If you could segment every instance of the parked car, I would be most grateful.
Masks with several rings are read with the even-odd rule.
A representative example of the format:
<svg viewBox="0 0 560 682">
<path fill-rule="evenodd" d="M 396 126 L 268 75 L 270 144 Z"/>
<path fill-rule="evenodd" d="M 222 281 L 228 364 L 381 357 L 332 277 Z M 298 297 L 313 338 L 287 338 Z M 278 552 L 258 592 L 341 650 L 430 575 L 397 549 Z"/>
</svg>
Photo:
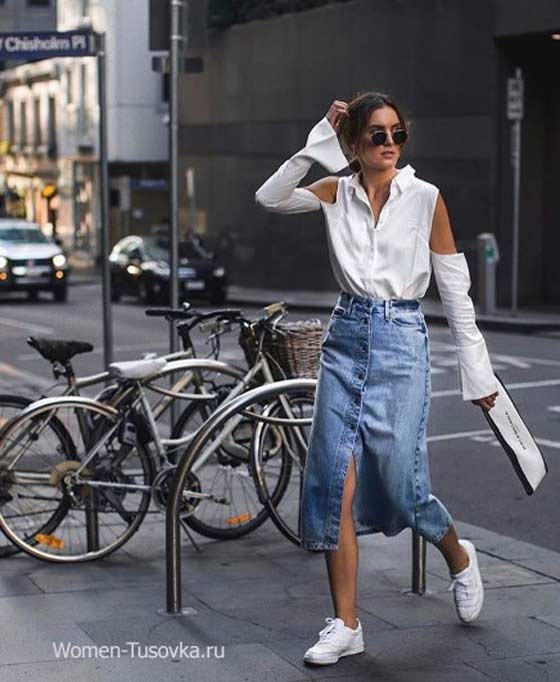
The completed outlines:
<svg viewBox="0 0 560 682">
<path fill-rule="evenodd" d="M 68 286 L 68 267 L 66 258 L 60 246 L 52 239 L 44 235 L 38 224 L 15 218 L 1 218 L 0 223 L 0 291 L 27 291 L 31 298 L 35 298 L 40 290 L 49 290 L 56 301 L 67 302 Z"/>
<path fill-rule="evenodd" d="M 114 247 L 109 257 L 111 273 L 111 299 L 116 302 L 124 295 L 136 296 L 145 304 L 149 305 L 158 302 L 166 302 L 169 296 L 170 262 L 168 240 L 157 236 L 129 236 L 120 240 Z M 179 242 L 179 254 L 178 273 L 180 297 L 199 296 L 209 299 L 211 303 L 221 304 L 226 300 L 226 288 L 227 280 L 225 268 L 218 263 L 213 252 L 206 249 L 198 238 L 193 238 Z"/>
</svg>

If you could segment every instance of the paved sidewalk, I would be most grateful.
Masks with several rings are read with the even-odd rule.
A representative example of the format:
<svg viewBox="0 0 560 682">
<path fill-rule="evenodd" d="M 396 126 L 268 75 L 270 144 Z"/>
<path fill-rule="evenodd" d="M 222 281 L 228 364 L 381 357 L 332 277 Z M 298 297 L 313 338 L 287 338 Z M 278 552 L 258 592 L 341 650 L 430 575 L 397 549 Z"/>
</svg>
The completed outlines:
<svg viewBox="0 0 560 682">
<path fill-rule="evenodd" d="M 285 301 L 289 306 L 311 311 L 316 310 L 329 311 L 335 303 L 338 293 L 333 291 L 283 290 L 232 285 L 228 286 L 228 301 L 226 305 L 240 305 L 245 304 L 266 305 L 276 301 Z M 560 331 L 560 307 L 547 307 L 519 308 L 517 314 L 512 316 L 508 309 L 498 308 L 494 314 L 485 314 L 478 311 L 475 306 L 477 322 L 481 329 L 527 333 L 542 331 Z M 101 280 L 98 271 L 85 268 L 73 270 L 68 282 L 74 286 L 99 284 Z M 427 321 L 441 322 L 446 320 L 440 300 L 424 298 L 422 305 Z"/>
<path fill-rule="evenodd" d="M 315 641 L 326 616 L 333 616 L 323 554 L 307 552 L 287 542 L 268 521 L 256 532 L 237 541 L 201 540 L 202 554 L 183 539 L 183 601 L 197 612 L 191 615 L 169 616 L 158 611 L 165 608 L 164 525 L 162 516 L 154 516 L 124 548 L 105 560 L 83 565 L 52 565 L 21 555 L 0 560 L 0 679 L 4 682 L 61 682 L 66 680 L 131 682 L 180 680 L 250 682 L 263 679 L 286 682 L 305 680 L 343 680 L 397 682 L 555 681 L 560 679 L 560 554 L 457 521 L 460 536 L 472 539 L 477 547 L 487 597 L 480 618 L 471 625 L 462 625 L 456 617 L 445 563 L 436 548 L 428 544 L 428 592 L 422 596 L 409 594 L 411 533 L 408 529 L 391 539 L 380 535 L 360 536 L 358 614 L 363 623 L 366 652 L 340 660 L 336 665 L 317 667 L 302 663 L 303 652 Z M 60 643 L 75 645 L 74 656 L 89 645 L 90 658 L 57 658 L 52 647 Z M 149 652 L 144 646 L 159 646 L 159 658 L 139 658 Z M 193 644 L 206 656 L 206 645 L 215 646 L 208 657 L 193 658 Z M 184 653 L 173 653 L 171 647 L 182 644 Z M 113 649 L 94 649 L 105 644 Z"/>
</svg>

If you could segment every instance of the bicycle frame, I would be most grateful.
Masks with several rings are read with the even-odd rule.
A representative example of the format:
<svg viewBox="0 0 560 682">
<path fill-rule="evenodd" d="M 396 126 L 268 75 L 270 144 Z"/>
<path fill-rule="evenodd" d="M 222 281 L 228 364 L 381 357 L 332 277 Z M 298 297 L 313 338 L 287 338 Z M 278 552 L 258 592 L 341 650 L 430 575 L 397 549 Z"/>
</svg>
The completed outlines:
<svg viewBox="0 0 560 682">
<path fill-rule="evenodd" d="M 205 359 L 172 360 L 156 374 L 141 380 L 119 382 L 123 390 L 109 403 L 80 396 L 68 396 L 44 398 L 31 404 L 11 421 L 10 425 L 15 428 L 20 421 L 39 413 L 46 407 L 52 407 L 52 415 L 57 407 L 85 406 L 116 422 L 111 427 L 91 449 L 86 446 L 85 434 L 87 429 L 81 434 L 87 451 L 85 457 L 73 475 L 79 476 L 121 425 L 125 415 L 118 410 L 119 405 L 133 392 L 137 393 L 129 407 L 133 409 L 140 407 L 149 427 L 157 455 L 153 461 L 156 472 L 162 469 L 162 461 L 172 466 L 167 455 L 168 449 L 189 445 L 199 430 L 180 438 L 161 438 L 156 422 L 158 416 L 163 413 L 171 401 L 177 398 L 184 399 L 209 400 L 218 396 L 213 393 L 188 394 L 153 386 L 151 382 L 178 371 L 184 371 L 183 375 L 173 388 L 178 385 L 180 390 L 200 370 L 212 371 L 238 379 L 239 383 L 231 390 L 219 407 L 218 411 L 245 392 L 255 377 L 262 371 L 266 385 L 276 383 L 265 352 L 261 351 L 256 363 L 245 372 L 234 365 L 220 361 Z M 244 409 L 204 452 L 193 467 L 193 472 L 201 467 L 218 447 L 222 445 L 238 423 L 247 417 L 273 424 L 301 425 L 310 423 L 310 419 L 299 419 L 294 416 L 286 399 L 280 396 L 284 409 L 292 418 L 279 418 L 259 415 Z M 162 393 L 167 397 L 166 406 L 156 413 L 148 401 L 145 388 Z M 94 487 L 127 488 L 137 490 L 147 490 L 150 486 L 96 481 L 87 478 L 87 486 Z M 75 381 L 82 386 L 91 385 L 112 376 L 108 371 Z M 233 442 L 229 442 L 227 447 L 244 455 L 245 451 Z M 26 450 L 22 451 L 7 468 L 12 469 Z M 34 481 L 31 474 L 27 483 L 44 482 L 44 475 Z M 193 491 L 192 496 L 204 496 Z M 46 428 L 47 421 L 41 424 L 41 428 Z M 148 449 L 149 454 L 153 457 L 152 450 Z"/>
</svg>

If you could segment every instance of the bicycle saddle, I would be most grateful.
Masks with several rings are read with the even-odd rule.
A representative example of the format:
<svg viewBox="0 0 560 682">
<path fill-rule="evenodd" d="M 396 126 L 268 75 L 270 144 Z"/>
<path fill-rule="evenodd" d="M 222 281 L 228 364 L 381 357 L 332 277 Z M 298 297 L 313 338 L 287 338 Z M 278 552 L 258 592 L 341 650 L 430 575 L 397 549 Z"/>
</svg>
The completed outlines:
<svg viewBox="0 0 560 682">
<path fill-rule="evenodd" d="M 164 358 L 151 358 L 140 360 L 124 361 L 109 364 L 109 373 L 113 376 L 125 379 L 143 379 L 157 373 L 166 366 L 167 362 Z"/>
<path fill-rule="evenodd" d="M 27 337 L 27 343 L 36 350 L 47 360 L 53 362 L 67 363 L 70 359 L 79 354 L 88 353 L 93 351 L 94 347 L 91 343 L 71 340 L 68 341 L 64 340 L 48 339 L 36 337 Z"/>
</svg>

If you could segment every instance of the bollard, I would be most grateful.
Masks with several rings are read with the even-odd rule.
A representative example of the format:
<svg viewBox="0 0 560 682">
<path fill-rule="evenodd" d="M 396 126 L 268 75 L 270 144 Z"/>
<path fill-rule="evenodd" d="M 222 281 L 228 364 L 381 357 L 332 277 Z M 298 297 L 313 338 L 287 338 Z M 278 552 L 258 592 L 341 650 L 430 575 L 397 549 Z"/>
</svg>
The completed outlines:
<svg viewBox="0 0 560 682">
<path fill-rule="evenodd" d="M 417 594 L 424 594 L 426 590 L 426 543 L 425 538 L 413 530 L 412 533 L 412 593 Z"/>
<path fill-rule="evenodd" d="M 493 233 L 482 233 L 477 236 L 478 290 L 478 304 L 480 312 L 490 314 L 495 312 L 496 304 L 496 264 L 500 259 L 497 242 Z"/>
</svg>

